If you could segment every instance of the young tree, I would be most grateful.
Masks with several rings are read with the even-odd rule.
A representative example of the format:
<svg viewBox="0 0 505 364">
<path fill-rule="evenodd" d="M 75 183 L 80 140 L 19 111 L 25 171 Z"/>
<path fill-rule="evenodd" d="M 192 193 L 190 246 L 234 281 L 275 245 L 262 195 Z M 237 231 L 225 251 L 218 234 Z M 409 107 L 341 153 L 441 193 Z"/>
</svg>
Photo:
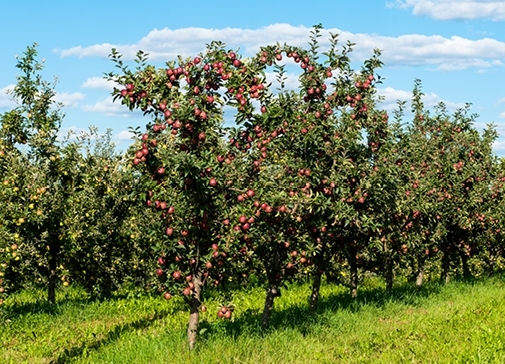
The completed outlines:
<svg viewBox="0 0 505 364">
<path fill-rule="evenodd" d="M 10 230 L 22 241 L 18 248 L 18 254 L 23 258 L 19 263 L 19 268 L 27 268 L 46 280 L 48 289 L 48 301 L 54 304 L 59 261 L 66 244 L 64 229 L 63 218 L 66 207 L 66 202 L 75 189 L 77 175 L 74 164 L 78 158 L 78 145 L 72 141 L 61 142 L 57 140 L 63 116 L 60 110 L 61 106 L 54 102 L 55 93 L 53 85 L 43 80 L 40 72 L 44 66 L 37 61 L 36 45 L 28 47 L 16 66 L 23 74 L 17 78 L 17 83 L 12 92 L 12 96 L 20 105 L 2 116 L 1 140 L 9 154 L 20 155 L 19 159 L 10 159 L 11 163 L 20 163 L 22 170 L 17 166 L 10 164 L 11 177 L 4 180 L 6 189 L 3 196 L 10 200 L 6 221 L 16 221 Z M 7 241 L 3 241 L 4 247 L 11 244 Z"/>
</svg>

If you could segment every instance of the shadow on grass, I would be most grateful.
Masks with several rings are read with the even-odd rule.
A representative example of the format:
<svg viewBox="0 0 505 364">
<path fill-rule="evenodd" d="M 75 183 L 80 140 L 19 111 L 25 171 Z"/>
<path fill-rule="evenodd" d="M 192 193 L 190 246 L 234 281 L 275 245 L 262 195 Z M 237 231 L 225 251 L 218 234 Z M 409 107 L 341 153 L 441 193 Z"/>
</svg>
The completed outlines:
<svg viewBox="0 0 505 364">
<path fill-rule="evenodd" d="M 83 342 L 80 345 L 69 348 L 65 348 L 61 354 L 55 359 L 50 362 L 50 364 L 62 364 L 72 362 L 74 358 L 82 356 L 86 352 L 96 350 L 104 346 L 109 345 L 120 339 L 123 334 L 129 332 L 149 327 L 153 322 L 165 318 L 173 310 L 162 310 L 155 313 L 155 314 L 148 317 L 141 318 L 135 321 L 128 323 L 116 325 L 101 338 Z"/>
<path fill-rule="evenodd" d="M 57 315 L 62 312 L 63 308 L 66 304 L 70 304 L 75 305 L 75 304 L 82 305 L 88 304 L 95 301 L 88 298 L 65 298 L 57 301 L 57 303 L 55 304 L 50 303 L 46 300 L 41 300 L 33 302 L 23 302 L 14 304 L 5 309 L 5 317 L 11 320 L 14 320 L 19 317 L 29 314 L 38 314 Z"/>
<path fill-rule="evenodd" d="M 284 309 L 278 310 L 274 309 L 268 330 L 263 329 L 260 324 L 262 312 L 260 308 L 243 312 L 233 321 L 226 321 L 210 322 L 202 320 L 199 327 L 200 335 L 199 340 L 204 341 L 209 340 L 216 336 L 226 336 L 235 340 L 244 335 L 263 337 L 281 329 L 295 329 L 305 336 L 309 335 L 319 327 L 330 324 L 326 313 L 345 311 L 356 313 L 371 306 L 380 308 L 392 303 L 399 303 L 409 306 L 416 306 L 421 301 L 441 293 L 445 286 L 434 281 L 426 283 L 423 287 L 418 288 L 409 283 L 397 284 L 391 292 L 386 292 L 383 287 L 364 287 L 359 293 L 358 298 L 352 299 L 347 291 L 331 294 L 320 298 L 316 315 L 308 312 L 308 302 L 294 304 Z M 55 364 L 68 363 L 89 352 L 114 343 L 125 333 L 149 327 L 154 321 L 162 319 L 172 312 L 186 309 L 182 303 L 177 308 L 173 307 L 169 310 L 160 310 L 155 313 L 132 322 L 114 326 L 106 333 L 102 337 L 84 341 L 79 345 L 65 349 L 50 363 Z M 29 303 L 11 308 L 13 315 L 21 315 L 25 313 L 41 313 L 58 314 L 58 305 L 51 305 L 47 303 Z M 75 297 L 58 301 L 61 306 L 67 301 L 72 304 L 88 304 L 96 301 L 90 298 L 76 299 Z M 481 280 L 465 281 L 471 285 Z M 307 288 L 307 298 L 310 292 Z"/>
<path fill-rule="evenodd" d="M 235 339 L 242 335 L 264 336 L 283 328 L 298 330 L 303 336 L 307 336 L 318 327 L 328 325 L 328 320 L 323 313 L 330 312 L 345 311 L 356 313 L 371 305 L 379 308 L 391 303 L 401 303 L 405 305 L 416 305 L 420 300 L 439 294 L 445 285 L 435 282 L 431 282 L 419 288 L 407 283 L 395 286 L 391 292 L 386 292 L 382 287 L 363 289 L 356 299 L 351 298 L 348 292 L 333 294 L 320 298 L 318 305 L 317 314 L 311 314 L 308 309 L 308 303 L 301 303 L 292 305 L 282 310 L 273 310 L 269 326 L 265 331 L 260 324 L 262 312 L 258 309 L 246 311 L 233 321 L 225 321 L 212 324 L 205 322 L 200 323 L 205 329 L 201 339 L 206 340 L 217 334 L 228 336 Z M 310 293 L 307 289 L 307 298 Z"/>
</svg>

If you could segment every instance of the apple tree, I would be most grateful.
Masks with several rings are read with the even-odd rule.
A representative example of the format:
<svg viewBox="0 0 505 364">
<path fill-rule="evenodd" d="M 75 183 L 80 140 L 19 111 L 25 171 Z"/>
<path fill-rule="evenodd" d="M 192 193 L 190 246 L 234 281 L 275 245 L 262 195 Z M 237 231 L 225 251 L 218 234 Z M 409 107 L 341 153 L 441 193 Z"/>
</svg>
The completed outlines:
<svg viewBox="0 0 505 364">
<path fill-rule="evenodd" d="M 62 278 L 66 285 L 71 279 L 97 295 L 108 297 L 124 283 L 129 281 L 143 287 L 147 286 L 149 273 L 156 264 L 149 259 L 153 253 L 151 248 L 154 243 L 151 231 L 156 229 L 155 223 L 160 223 L 144 208 L 140 193 L 141 183 L 126 159 L 116 151 L 115 146 L 111 139 L 110 131 L 100 136 L 95 128 L 90 128 L 89 132 L 77 136 L 81 149 L 76 165 L 80 179 L 75 191 L 69 196 L 64 218 L 65 234 L 68 240 L 68 246 L 65 256 L 66 274 Z"/>
<path fill-rule="evenodd" d="M 75 163 L 79 156 L 79 146 L 71 140 L 58 141 L 58 135 L 63 117 L 60 106 L 54 100 L 54 85 L 44 80 L 40 74 L 43 65 L 37 61 L 36 44 L 27 48 L 23 56 L 19 58 L 16 66 L 22 73 L 17 78 L 17 83 L 12 91 L 12 95 L 18 106 L 2 116 L 2 142 L 8 155 L 20 155 L 17 160 L 11 158 L 9 173 L 5 178 L 3 196 L 9 200 L 4 222 L 10 235 L 20 240 L 20 244 L 10 241 L 3 242 L 4 249 L 12 244 L 18 245 L 17 252 L 21 257 L 18 263 L 17 273 L 32 282 L 38 280 L 48 285 L 48 302 L 55 303 L 55 290 L 61 257 L 65 249 L 65 239 L 63 219 L 66 207 L 65 202 L 75 189 L 75 181 L 78 175 L 75 169 Z M 19 163 L 19 167 L 12 164 Z"/>
<path fill-rule="evenodd" d="M 158 69 L 145 63 L 147 58 L 142 52 L 138 52 L 136 72 L 132 72 L 123 62 L 120 55 L 114 50 L 110 56 L 120 70 L 119 74 L 110 73 L 107 77 L 122 86 L 114 90 L 114 99 L 120 98 L 123 104 L 132 110 L 138 108 L 153 117 L 144 133 L 138 132 L 131 163 L 148 179 L 142 179 L 148 208 L 155 210 L 162 222 L 164 234 L 154 243 L 159 266 L 156 272 L 167 300 L 174 294 L 182 294 L 191 309 L 188 327 L 188 341 L 191 349 L 195 346 L 203 286 L 208 282 L 217 286 L 236 281 L 243 276 L 236 271 L 249 260 L 241 249 L 240 242 L 233 238 L 233 230 L 230 222 L 236 219 L 229 214 L 228 207 L 232 205 L 231 196 L 236 194 L 237 165 L 241 162 L 240 154 L 230 150 L 225 140 L 227 136 L 223 123 L 225 104 L 237 110 L 236 122 L 243 122 L 252 106 L 250 100 L 233 98 L 231 94 L 240 89 L 246 80 L 261 79 L 256 68 L 240 58 L 236 53 L 225 49 L 223 43 L 213 42 L 204 53 L 193 58 L 167 62 L 166 67 Z M 255 94 L 256 100 L 265 97 L 260 87 Z"/>
</svg>

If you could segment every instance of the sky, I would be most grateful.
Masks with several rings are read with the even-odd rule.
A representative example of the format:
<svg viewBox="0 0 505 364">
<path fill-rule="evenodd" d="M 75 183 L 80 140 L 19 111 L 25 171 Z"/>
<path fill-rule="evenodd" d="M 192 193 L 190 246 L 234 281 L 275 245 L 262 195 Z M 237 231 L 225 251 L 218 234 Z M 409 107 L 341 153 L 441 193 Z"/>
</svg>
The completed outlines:
<svg viewBox="0 0 505 364">
<path fill-rule="evenodd" d="M 313 1 L 290 0 L 266 1 L 214 0 L 173 1 L 91 0 L 82 1 L 26 0 L 18 2 L 2 0 L 0 18 L 0 113 L 6 112 L 17 105 L 5 91 L 13 88 L 18 74 L 15 59 L 36 41 L 39 58 L 45 60 L 44 78 L 50 81 L 57 77 L 56 99 L 64 104 L 63 135 L 69 130 L 79 132 L 96 125 L 101 133 L 110 128 L 118 149 L 125 150 L 131 142 L 129 127 L 144 127 L 149 120 L 138 112 L 130 113 L 126 107 L 112 101 L 110 94 L 114 85 L 104 80 L 104 74 L 116 70 L 108 57 L 113 46 L 124 55 L 124 60 L 132 60 L 139 49 L 149 54 L 149 62 L 160 67 L 178 56 L 194 56 L 205 49 L 205 45 L 214 40 L 224 41 L 229 49 L 239 49 L 244 58 L 255 54 L 259 47 L 278 42 L 301 46 L 307 45 L 312 25 L 322 24 L 325 30 L 321 39 L 322 49 L 327 45 L 326 32 L 338 33 L 341 45 L 349 41 L 356 43 L 351 59 L 358 70 L 364 60 L 372 56 L 374 47 L 381 50 L 384 67 L 377 72 L 383 79 L 378 91 L 385 99 L 380 107 L 389 111 L 395 109 L 397 100 L 409 101 L 415 78 L 421 80 L 425 106 L 432 108 L 442 100 L 451 112 L 471 102 L 471 112 L 478 114 L 475 126 L 480 130 L 493 123 L 500 135 L 493 148 L 497 155 L 505 157 L 505 1 L 487 0 L 331 0 Z M 296 88 L 297 76 L 293 73 L 288 83 Z"/>
</svg>

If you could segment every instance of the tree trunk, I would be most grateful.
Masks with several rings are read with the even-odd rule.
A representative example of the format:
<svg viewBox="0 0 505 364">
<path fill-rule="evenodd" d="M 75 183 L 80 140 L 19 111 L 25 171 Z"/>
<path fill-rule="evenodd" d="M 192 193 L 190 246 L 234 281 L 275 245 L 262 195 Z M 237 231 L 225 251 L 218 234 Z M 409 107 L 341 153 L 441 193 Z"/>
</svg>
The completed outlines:
<svg viewBox="0 0 505 364">
<path fill-rule="evenodd" d="M 190 304 L 190 314 L 187 333 L 189 346 L 189 350 L 193 350 L 195 346 L 197 337 L 199 321 L 199 310 L 201 303 L 201 295 L 202 285 L 201 276 L 199 272 L 193 276 L 192 281 L 194 285 L 193 294 Z"/>
<path fill-rule="evenodd" d="M 444 251 L 442 259 L 442 267 L 441 278 L 440 278 L 442 283 L 449 283 L 450 279 L 450 252 L 444 249 Z"/>
<path fill-rule="evenodd" d="M 309 310 L 311 313 L 315 313 L 317 309 L 318 302 L 320 294 L 320 288 L 322 275 L 322 271 L 319 269 L 317 269 L 314 275 L 314 277 L 311 295 L 310 299 Z"/>
<path fill-rule="evenodd" d="M 54 244 L 50 248 L 50 256 L 48 264 L 49 264 L 48 275 L 48 302 L 52 304 L 56 303 L 55 291 L 57 279 L 57 261 L 59 250 L 59 244 L 52 243 Z"/>
<path fill-rule="evenodd" d="M 494 248 L 492 247 L 490 247 L 489 252 L 489 257 L 488 270 L 487 272 L 489 276 L 492 276 L 494 273 L 496 258 L 496 253 Z"/>
<path fill-rule="evenodd" d="M 472 275 L 469 266 L 468 261 L 468 257 L 464 252 L 460 251 L 460 255 L 462 264 L 463 274 L 463 278 L 467 280 L 472 278 Z"/>
<path fill-rule="evenodd" d="M 418 258 L 418 265 L 417 270 L 416 281 L 415 283 L 417 287 L 421 287 L 424 281 L 425 271 L 425 262 L 426 258 L 423 256 Z"/>
<path fill-rule="evenodd" d="M 349 259 L 350 271 L 350 294 L 352 298 L 356 298 L 358 293 L 357 291 L 358 283 L 358 267 L 356 255 L 356 251 L 353 249 L 351 252 Z"/>
<path fill-rule="evenodd" d="M 393 260 L 390 252 L 388 255 L 386 259 L 386 290 L 389 294 L 390 293 L 392 292 L 393 284 Z"/>
<path fill-rule="evenodd" d="M 104 281 L 102 291 L 103 296 L 106 298 L 110 298 L 112 293 L 112 279 L 110 275 L 110 273 L 106 272 L 108 273 L 105 273 Z"/>
<path fill-rule="evenodd" d="M 264 329 L 268 326 L 270 320 L 274 305 L 274 301 L 275 297 L 277 297 L 281 295 L 279 288 L 274 284 L 270 284 L 268 288 L 267 289 L 267 294 L 264 306 L 264 308 L 262 316 L 262 320 L 261 324 Z"/>
</svg>

